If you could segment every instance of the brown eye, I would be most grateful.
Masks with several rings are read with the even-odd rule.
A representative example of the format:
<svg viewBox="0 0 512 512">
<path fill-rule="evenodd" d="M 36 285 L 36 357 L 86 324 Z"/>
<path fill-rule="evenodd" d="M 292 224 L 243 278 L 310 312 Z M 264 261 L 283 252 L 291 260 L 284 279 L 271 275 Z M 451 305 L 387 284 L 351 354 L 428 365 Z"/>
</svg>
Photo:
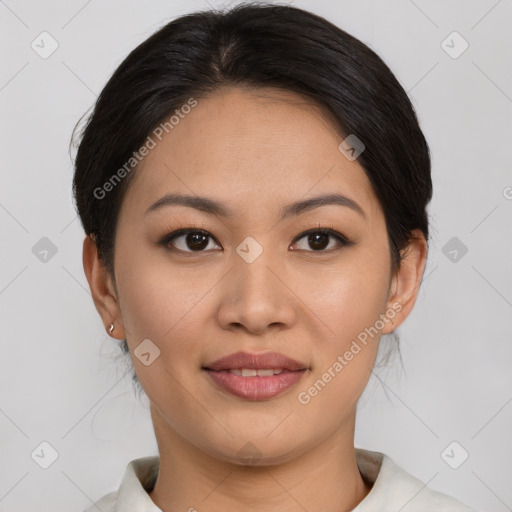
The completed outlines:
<svg viewBox="0 0 512 512">
<path fill-rule="evenodd" d="M 353 245 L 348 239 L 336 231 L 329 229 L 315 229 L 302 234 L 297 238 L 294 245 L 298 246 L 295 250 L 303 250 L 311 252 L 329 252 L 343 246 Z M 299 246 L 299 240 L 306 239 L 306 243 Z"/>
<path fill-rule="evenodd" d="M 181 229 L 165 237 L 160 243 L 166 247 L 184 252 L 205 252 L 206 249 L 212 249 L 219 246 L 213 242 L 213 237 L 208 232 L 199 230 Z"/>
<path fill-rule="evenodd" d="M 201 250 L 206 248 L 208 244 L 208 235 L 204 235 L 203 233 L 190 233 L 185 236 L 185 242 L 188 248 L 192 250 Z"/>
<path fill-rule="evenodd" d="M 308 240 L 309 246 L 315 250 L 323 250 L 328 246 L 329 242 L 329 235 L 322 233 L 316 233 L 308 235 Z"/>
</svg>

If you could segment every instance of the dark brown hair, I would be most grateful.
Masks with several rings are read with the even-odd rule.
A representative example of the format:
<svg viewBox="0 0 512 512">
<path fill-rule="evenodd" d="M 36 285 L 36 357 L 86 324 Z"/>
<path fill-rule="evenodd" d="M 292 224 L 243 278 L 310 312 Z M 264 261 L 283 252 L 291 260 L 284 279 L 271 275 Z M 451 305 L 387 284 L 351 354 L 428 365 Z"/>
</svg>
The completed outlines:
<svg viewBox="0 0 512 512">
<path fill-rule="evenodd" d="M 291 6 L 248 3 L 223 11 L 202 11 L 179 17 L 165 25 L 131 52 L 116 70 L 103 89 L 81 133 L 75 164 L 73 191 L 78 213 L 86 234 L 94 238 L 100 257 L 114 278 L 113 256 L 117 219 L 122 200 L 136 169 L 132 170 L 102 198 L 96 193 L 139 149 L 153 130 L 190 99 L 204 97 L 224 86 L 277 87 L 304 95 L 328 109 L 337 121 L 343 138 L 352 134 L 364 143 L 365 148 L 358 158 L 371 183 L 385 215 L 393 271 L 397 269 L 403 256 L 401 252 L 412 238 L 412 231 L 418 227 L 428 240 L 427 206 L 432 196 L 432 188 L 429 149 L 408 96 L 389 68 L 374 51 L 354 37 L 318 15 Z M 123 351 L 128 350 L 124 340 Z"/>
</svg>

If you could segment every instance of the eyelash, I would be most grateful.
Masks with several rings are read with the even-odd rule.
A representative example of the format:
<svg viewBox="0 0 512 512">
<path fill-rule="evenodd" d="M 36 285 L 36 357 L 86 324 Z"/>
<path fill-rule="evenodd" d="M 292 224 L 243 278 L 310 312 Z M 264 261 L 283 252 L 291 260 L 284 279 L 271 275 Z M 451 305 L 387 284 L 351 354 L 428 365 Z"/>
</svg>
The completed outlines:
<svg viewBox="0 0 512 512">
<path fill-rule="evenodd" d="M 353 245 L 354 243 L 340 233 L 332 228 L 322 228 L 320 227 L 307 230 L 298 235 L 293 241 L 292 244 L 294 244 L 303 238 L 309 235 L 318 233 L 331 236 L 333 238 L 339 243 L 338 247 L 333 248 L 326 250 L 307 250 L 304 252 L 308 252 L 321 254 L 330 253 L 339 249 Z M 174 231 L 165 236 L 160 240 L 159 244 L 170 251 L 188 254 L 197 254 L 203 252 L 209 252 L 204 250 L 192 251 L 190 250 L 184 251 L 175 247 L 169 247 L 170 242 L 179 237 L 186 234 L 195 233 L 203 234 L 211 239 L 220 246 L 220 244 L 210 233 L 205 230 L 198 228 L 184 227 L 180 227 L 180 229 Z"/>
</svg>

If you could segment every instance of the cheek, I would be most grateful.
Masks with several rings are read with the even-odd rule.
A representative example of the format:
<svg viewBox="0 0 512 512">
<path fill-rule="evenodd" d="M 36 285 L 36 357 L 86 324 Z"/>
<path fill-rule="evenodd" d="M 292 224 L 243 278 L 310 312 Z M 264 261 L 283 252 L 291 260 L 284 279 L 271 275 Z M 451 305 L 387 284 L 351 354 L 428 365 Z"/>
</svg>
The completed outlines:
<svg viewBox="0 0 512 512">
<path fill-rule="evenodd" d="M 364 329 L 374 324 L 384 310 L 387 298 L 389 274 L 387 268 L 388 262 L 366 250 L 355 250 L 338 265 L 330 267 L 326 266 L 311 274 L 296 275 L 296 282 L 300 288 L 297 293 L 305 302 L 310 309 L 322 320 L 325 336 L 332 339 L 337 345 L 341 342 L 345 343 L 358 335 Z"/>
<path fill-rule="evenodd" d="M 153 254 L 141 245 L 132 244 L 120 236 L 116 242 L 116 250 L 120 256 L 116 260 L 116 274 L 120 299 L 121 313 L 128 343 L 131 352 L 145 339 L 151 339 L 160 349 L 162 335 L 185 313 L 184 309 L 186 305 L 183 300 L 183 291 L 180 287 L 179 278 L 171 280 L 166 277 L 160 264 Z"/>
<path fill-rule="evenodd" d="M 386 294 L 387 277 L 381 278 L 376 274 L 371 276 L 363 273 L 356 275 L 348 272 L 338 274 L 337 278 L 324 281 L 324 293 L 319 295 L 311 307 L 318 315 L 329 329 L 322 327 L 322 335 L 313 336 L 314 363 L 310 377 L 298 391 L 299 412 L 302 421 L 307 422 L 310 417 L 320 416 L 324 418 L 324 428 L 328 429 L 332 423 L 344 420 L 350 415 L 367 384 L 374 366 L 378 350 L 381 329 L 375 327 L 383 310 Z"/>
<path fill-rule="evenodd" d="M 357 399 L 364 389 L 375 363 L 382 324 L 380 315 L 385 312 L 389 277 L 387 260 L 374 254 L 373 250 L 364 250 L 360 249 L 345 258 L 343 264 L 326 272 L 319 272 L 312 285 L 302 291 L 302 296 L 307 297 L 307 305 L 323 321 L 319 324 L 322 334 L 317 333 L 313 338 L 316 364 L 314 370 L 315 377 L 322 380 L 319 387 L 328 382 L 326 389 L 317 403 L 327 407 L 330 400 L 347 404 Z"/>
<path fill-rule="evenodd" d="M 171 276 L 165 274 L 164 270 L 149 263 L 136 267 L 132 266 L 129 273 L 120 286 L 120 294 L 123 298 L 122 310 L 123 319 L 134 339 L 141 338 L 148 338 L 161 341 L 170 338 L 181 325 L 189 313 L 194 310 L 208 288 L 203 280 L 194 278 L 193 274 L 178 272 L 173 272 Z"/>
<path fill-rule="evenodd" d="M 195 274 L 171 271 L 169 265 L 163 265 L 155 258 L 136 257 L 132 259 L 127 258 L 119 264 L 119 293 L 123 300 L 121 309 L 133 366 L 143 388 L 152 402 L 161 403 L 163 399 L 171 409 L 186 410 L 189 395 L 183 392 L 183 383 L 190 381 L 191 369 L 199 371 L 201 353 L 199 344 L 204 338 L 204 331 L 197 321 L 199 316 L 205 314 L 201 299 L 210 286 L 203 280 L 193 278 Z M 151 362 L 147 365 L 137 356 L 142 350 L 137 350 L 142 341 L 148 339 L 152 342 L 149 347 Z"/>
<path fill-rule="evenodd" d="M 135 369 L 141 383 L 147 382 L 148 394 L 165 379 L 168 391 L 176 385 L 176 379 L 182 383 L 189 377 L 190 370 L 198 371 L 204 358 L 205 324 L 212 315 L 211 296 L 208 292 L 220 278 L 213 272 L 208 272 L 199 267 L 180 268 L 172 264 L 159 250 L 139 248 L 124 253 L 130 255 L 119 262 L 119 292 L 122 299 L 122 312 L 123 322 L 126 327 L 127 339 Z M 137 348 L 144 339 L 149 339 L 159 349 L 159 356 L 151 366 L 145 366 L 135 357 Z"/>
</svg>

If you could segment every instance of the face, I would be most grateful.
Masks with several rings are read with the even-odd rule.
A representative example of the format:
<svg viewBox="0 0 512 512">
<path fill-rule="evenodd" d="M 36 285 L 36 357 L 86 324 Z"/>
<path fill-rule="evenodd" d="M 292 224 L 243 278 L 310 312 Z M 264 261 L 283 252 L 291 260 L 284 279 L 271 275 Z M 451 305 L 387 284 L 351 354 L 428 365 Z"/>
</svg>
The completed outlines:
<svg viewBox="0 0 512 512">
<path fill-rule="evenodd" d="M 356 402 L 367 384 L 376 356 L 380 334 L 392 331 L 403 319 L 404 312 L 397 299 L 398 283 L 390 272 L 390 255 L 384 216 L 361 165 L 348 159 L 338 148 L 342 138 L 324 112 L 294 93 L 268 89 L 251 90 L 228 88 L 203 99 L 150 151 L 137 170 L 123 200 L 116 233 L 114 262 L 118 308 L 115 328 L 120 338 L 126 336 L 136 373 L 150 401 L 156 429 L 220 459 L 236 462 L 251 441 L 263 463 L 278 463 L 290 460 L 338 432 L 352 431 Z M 236 352 L 257 353 L 276 352 L 299 362 L 304 369 L 292 385 L 271 397 L 260 391 L 234 393 L 224 390 L 205 368 L 212 362 Z M 168 194 L 205 198 L 217 204 L 195 203 L 157 202 Z M 311 202 L 315 197 L 340 195 L 337 200 Z M 244 379 L 263 378 L 237 376 L 235 387 Z M 149 356 L 135 356 L 141 350 Z"/>
</svg>

